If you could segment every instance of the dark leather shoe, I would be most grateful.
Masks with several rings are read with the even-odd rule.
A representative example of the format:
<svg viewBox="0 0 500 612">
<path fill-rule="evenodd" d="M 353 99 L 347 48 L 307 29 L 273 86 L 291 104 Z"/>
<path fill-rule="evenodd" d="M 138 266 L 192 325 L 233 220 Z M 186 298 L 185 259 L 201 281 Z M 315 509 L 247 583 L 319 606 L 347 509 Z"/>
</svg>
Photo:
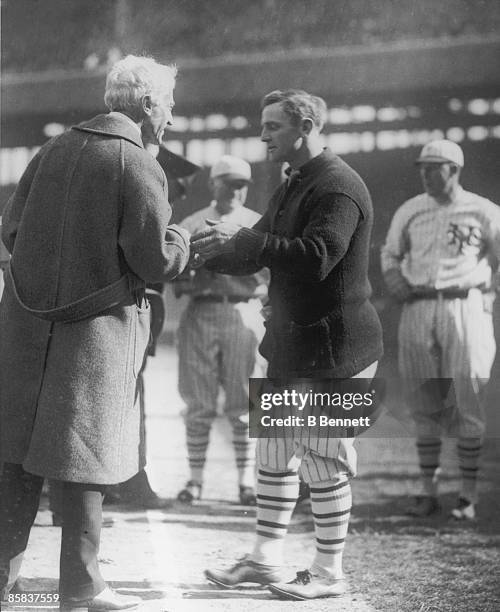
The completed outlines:
<svg viewBox="0 0 500 612">
<path fill-rule="evenodd" d="M 185 504 L 190 504 L 201 499 L 202 491 L 202 484 L 197 482 L 193 480 L 189 480 L 186 484 L 184 488 L 178 493 L 177 499 L 181 502 Z"/>
<path fill-rule="evenodd" d="M 460 497 L 455 508 L 451 511 L 450 518 L 461 521 L 472 521 L 476 519 L 475 507 L 473 503 L 466 499 L 462 497 Z"/>
</svg>

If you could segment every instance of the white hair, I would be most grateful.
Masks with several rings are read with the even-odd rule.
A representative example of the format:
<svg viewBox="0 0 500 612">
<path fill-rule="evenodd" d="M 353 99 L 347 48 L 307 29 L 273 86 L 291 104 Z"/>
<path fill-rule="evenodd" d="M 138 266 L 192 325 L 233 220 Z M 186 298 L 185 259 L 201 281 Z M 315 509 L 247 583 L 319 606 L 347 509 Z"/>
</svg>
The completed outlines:
<svg viewBox="0 0 500 612">
<path fill-rule="evenodd" d="M 107 75 L 104 99 L 106 106 L 112 111 L 122 111 L 135 118 L 140 118 L 142 114 L 142 96 L 149 95 L 155 101 L 158 97 L 174 90 L 177 71 L 176 66 L 159 64 L 152 58 L 129 55 L 114 64 Z"/>
</svg>

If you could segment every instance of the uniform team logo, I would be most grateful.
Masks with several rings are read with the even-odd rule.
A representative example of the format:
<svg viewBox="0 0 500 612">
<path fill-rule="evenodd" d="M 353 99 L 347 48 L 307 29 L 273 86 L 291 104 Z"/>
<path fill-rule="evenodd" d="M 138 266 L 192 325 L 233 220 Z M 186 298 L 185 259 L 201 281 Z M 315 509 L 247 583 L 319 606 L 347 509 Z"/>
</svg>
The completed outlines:
<svg viewBox="0 0 500 612">
<path fill-rule="evenodd" d="M 481 248 L 482 242 L 482 235 L 480 227 L 467 225 L 460 225 L 457 223 L 450 223 L 447 232 L 448 244 L 457 248 L 457 254 L 466 254 L 471 251 L 476 252 Z"/>
</svg>

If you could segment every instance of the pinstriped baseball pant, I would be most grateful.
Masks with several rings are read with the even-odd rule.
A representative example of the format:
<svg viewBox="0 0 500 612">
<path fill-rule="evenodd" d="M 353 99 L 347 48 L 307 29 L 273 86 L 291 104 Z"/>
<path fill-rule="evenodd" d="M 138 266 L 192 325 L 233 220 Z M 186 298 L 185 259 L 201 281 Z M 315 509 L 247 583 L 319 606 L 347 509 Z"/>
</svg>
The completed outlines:
<svg viewBox="0 0 500 612">
<path fill-rule="evenodd" d="M 408 380 L 409 402 L 416 424 L 418 437 L 439 437 L 445 427 L 452 433 L 462 437 L 481 438 L 485 430 L 485 418 L 483 402 L 483 392 L 488 381 L 496 350 L 492 318 L 492 296 L 473 289 L 466 299 L 445 299 L 441 296 L 437 299 L 418 300 L 404 305 L 399 326 L 399 367 L 401 375 Z M 454 382 L 454 393 L 443 402 L 441 397 L 433 397 L 431 387 L 422 392 L 420 382 L 438 378 L 452 378 Z M 439 418 L 439 411 L 448 412 L 444 420 Z"/>
<path fill-rule="evenodd" d="M 300 471 L 302 477 L 308 484 L 334 480 L 340 475 L 355 476 L 357 468 L 357 456 L 353 438 L 326 437 L 323 435 L 314 436 L 314 427 L 305 428 L 298 426 L 292 436 L 284 428 L 284 433 L 273 438 L 259 438 L 257 445 L 257 459 L 258 467 L 263 469 Z M 371 379 L 375 374 L 378 363 L 376 362 L 352 378 L 362 378 Z M 309 383 L 304 390 L 309 390 Z"/>
<path fill-rule="evenodd" d="M 225 396 L 224 412 L 231 423 L 238 468 L 255 464 L 255 441 L 248 437 L 248 379 L 253 376 L 262 377 L 264 370 L 264 363 L 257 350 L 264 332 L 262 317 L 260 313 L 262 306 L 259 299 L 237 303 L 201 302 L 191 301 L 181 318 L 178 334 L 179 374 L 179 391 L 186 404 L 185 419 L 189 460 L 191 468 L 202 469 L 205 461 L 210 429 L 216 414 L 219 389 L 223 388 Z"/>
</svg>

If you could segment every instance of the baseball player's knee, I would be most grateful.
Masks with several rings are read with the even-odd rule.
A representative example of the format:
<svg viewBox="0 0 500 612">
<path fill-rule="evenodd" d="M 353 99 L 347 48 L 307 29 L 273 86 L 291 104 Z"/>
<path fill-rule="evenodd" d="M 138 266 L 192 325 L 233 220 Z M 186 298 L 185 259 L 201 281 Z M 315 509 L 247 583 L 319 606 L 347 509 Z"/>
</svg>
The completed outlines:
<svg viewBox="0 0 500 612">
<path fill-rule="evenodd" d="M 216 412 L 215 411 L 202 414 L 198 412 L 192 413 L 187 412 L 183 415 L 186 428 L 188 432 L 193 434 L 193 435 L 205 433 L 211 429 L 214 420 L 216 416 Z"/>
<path fill-rule="evenodd" d="M 293 468 L 289 468 L 287 467 L 283 468 L 279 467 L 275 467 L 268 465 L 262 465 L 258 459 L 257 464 L 258 469 L 272 474 L 275 476 L 291 477 L 290 478 L 296 477 L 298 482 L 299 476 L 299 467 L 298 465 Z"/>
<path fill-rule="evenodd" d="M 324 480 L 312 480 L 308 482 L 309 486 L 313 489 L 316 487 L 323 489 L 328 486 L 337 487 L 341 484 L 346 483 L 350 483 L 351 474 L 346 471 L 340 471 Z"/>
</svg>

